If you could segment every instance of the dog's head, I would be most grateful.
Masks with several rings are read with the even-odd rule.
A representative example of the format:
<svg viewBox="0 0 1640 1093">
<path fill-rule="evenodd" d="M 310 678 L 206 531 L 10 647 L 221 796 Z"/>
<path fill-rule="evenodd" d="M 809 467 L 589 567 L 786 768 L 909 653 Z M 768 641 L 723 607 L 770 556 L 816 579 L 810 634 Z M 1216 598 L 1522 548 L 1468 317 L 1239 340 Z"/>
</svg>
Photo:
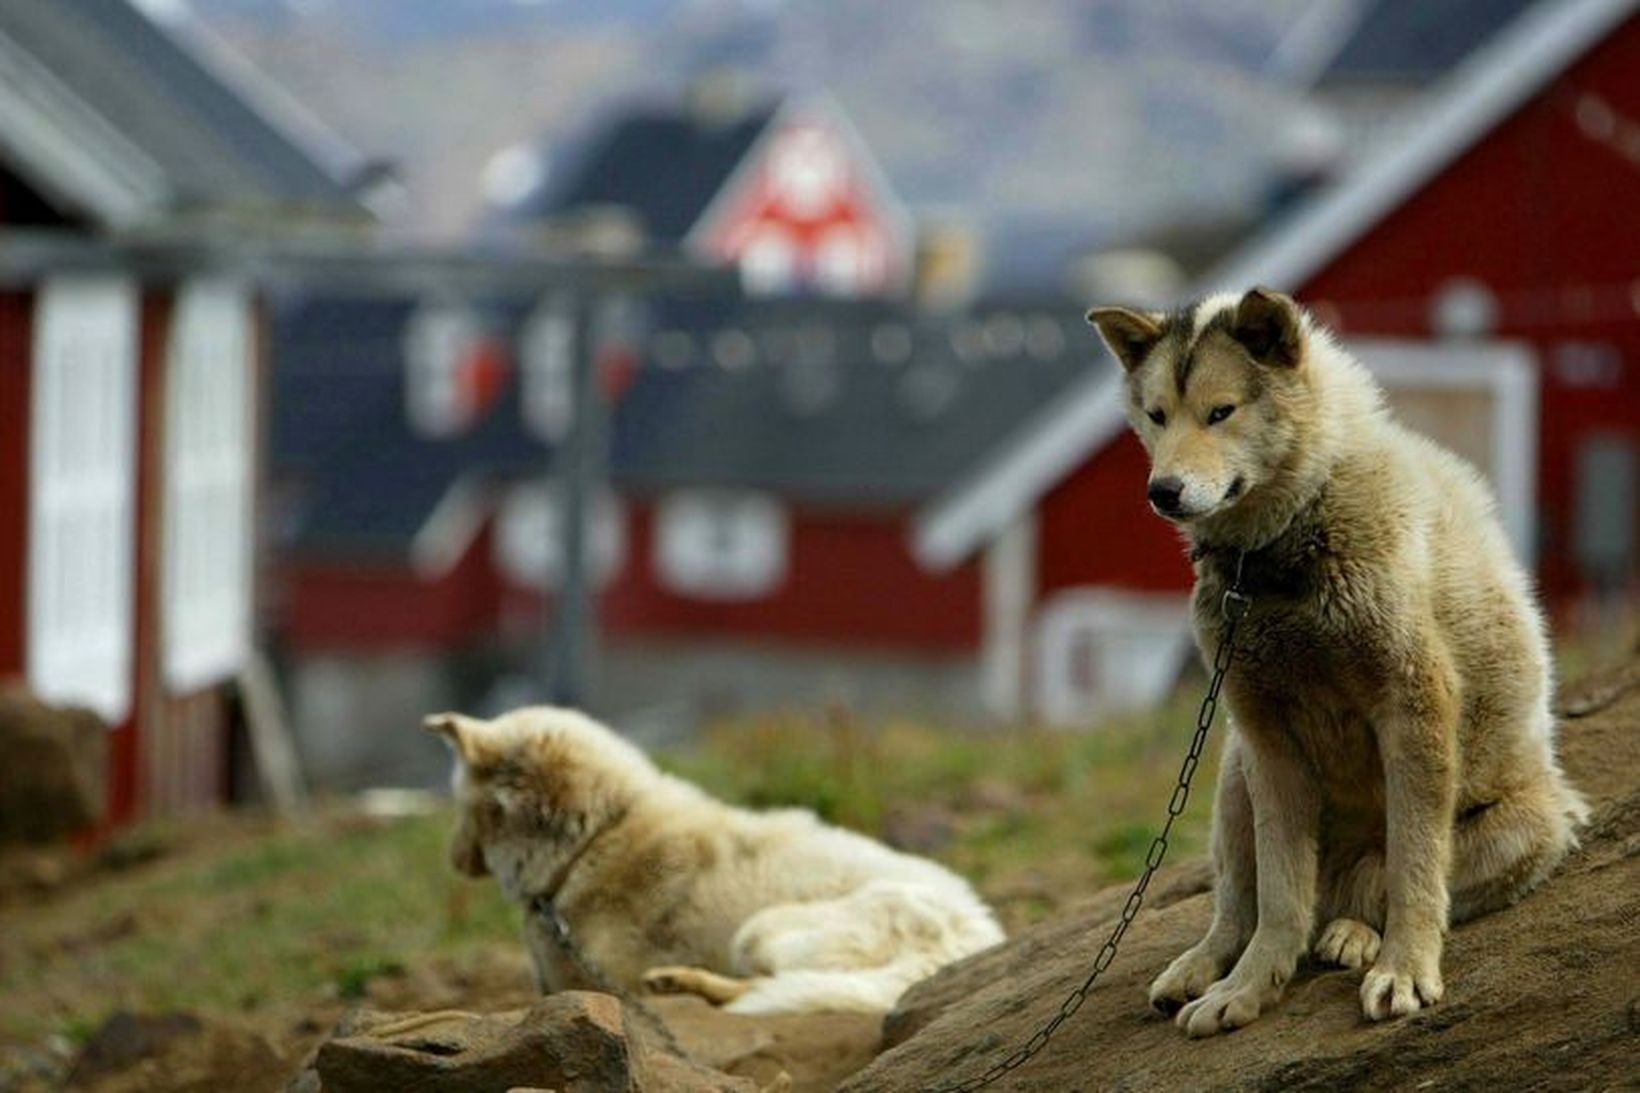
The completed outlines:
<svg viewBox="0 0 1640 1093">
<path fill-rule="evenodd" d="M 1291 456 L 1296 440 L 1295 422 L 1306 394 L 1306 354 L 1313 334 L 1308 318 L 1289 297 L 1268 289 L 1254 288 L 1241 297 L 1215 297 L 1169 314 L 1116 307 L 1096 307 L 1087 314 L 1126 371 L 1126 416 L 1151 457 L 1148 497 L 1156 513 L 1185 525 L 1229 510 L 1277 476 Z"/>
<path fill-rule="evenodd" d="M 422 726 L 445 739 L 456 757 L 453 786 L 459 820 L 451 846 L 451 863 L 459 872 L 476 877 L 495 872 L 498 859 L 507 861 L 503 883 L 520 881 L 519 870 L 548 869 L 572 853 L 584 838 L 622 811 L 649 780 L 660 776 L 644 754 L 608 729 L 577 711 L 552 707 L 525 707 L 489 721 L 452 712 L 428 716 Z"/>
</svg>

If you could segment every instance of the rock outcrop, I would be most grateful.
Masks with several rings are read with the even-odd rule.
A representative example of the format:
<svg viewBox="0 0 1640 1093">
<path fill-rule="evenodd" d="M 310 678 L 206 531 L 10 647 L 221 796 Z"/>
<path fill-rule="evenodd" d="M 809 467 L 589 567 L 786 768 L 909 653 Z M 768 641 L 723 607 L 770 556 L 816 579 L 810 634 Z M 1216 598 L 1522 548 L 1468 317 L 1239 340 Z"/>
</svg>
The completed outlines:
<svg viewBox="0 0 1640 1093">
<path fill-rule="evenodd" d="M 1246 1028 L 1223 1037 L 1193 1042 L 1144 1002 L 1149 980 L 1204 931 L 1212 905 L 1200 864 L 1189 864 L 1158 880 L 1115 960 L 1077 1013 L 1039 1055 L 992 1087 L 999 1090 L 1312 1089 L 1595 1089 L 1631 1087 L 1640 1051 L 1640 916 L 1640 675 L 1633 666 L 1574 689 L 1565 702 L 1560 746 L 1568 771 L 1596 808 L 1580 849 L 1555 878 L 1516 906 L 1454 929 L 1444 963 L 1448 997 L 1440 1004 L 1408 1019 L 1376 1025 L 1362 1019 L 1357 998 L 1359 972 L 1303 969 L 1277 1008 Z M 911 989 L 884 1025 L 890 1049 L 842 1086 L 853 1093 L 931 1090 L 982 1070 L 1040 1029 L 1085 975 L 1127 893 L 1125 885 L 1104 893 L 1076 913 L 1028 931 L 1002 946 L 954 965 Z"/>
<path fill-rule="evenodd" d="M 293 1093 L 374 1093 L 383 1089 L 420 1093 L 474 1093 L 535 1088 L 576 1093 L 758 1093 L 756 1084 L 694 1063 L 674 1048 L 661 1030 L 634 1016 L 613 996 L 587 992 L 565 992 L 547 997 L 526 1010 L 480 1016 L 461 1012 L 393 1014 L 364 1011 L 349 1018 L 336 1034 L 318 1047 L 291 1086 Z"/>
</svg>

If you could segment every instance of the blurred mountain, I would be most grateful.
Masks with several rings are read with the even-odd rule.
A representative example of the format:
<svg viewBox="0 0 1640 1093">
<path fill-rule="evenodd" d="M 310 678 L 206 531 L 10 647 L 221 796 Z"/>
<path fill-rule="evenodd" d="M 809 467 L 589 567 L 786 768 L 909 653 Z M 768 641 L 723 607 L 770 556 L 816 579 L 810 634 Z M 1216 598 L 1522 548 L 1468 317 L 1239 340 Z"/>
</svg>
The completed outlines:
<svg viewBox="0 0 1640 1093">
<path fill-rule="evenodd" d="M 1132 238 L 1164 225 L 1238 219 L 1261 207 L 1300 132 L 1313 142 L 1315 122 L 1296 91 L 1260 75 L 1283 36 L 1309 0 L 1043 0 L 1005 4 L 974 0 L 492 0 L 145 0 L 180 26 L 205 26 L 369 154 L 398 160 L 410 189 L 409 233 L 449 236 L 469 228 L 483 208 L 485 169 L 499 152 L 515 148 L 507 166 L 516 176 L 520 147 L 540 141 L 561 149 L 608 111 L 637 98 L 677 98 L 699 75 L 733 67 L 768 92 L 827 90 L 841 102 L 914 212 L 972 222 L 989 238 L 993 267 L 1023 282 L 1089 243 Z M 550 172 L 551 154 L 535 166 Z"/>
</svg>

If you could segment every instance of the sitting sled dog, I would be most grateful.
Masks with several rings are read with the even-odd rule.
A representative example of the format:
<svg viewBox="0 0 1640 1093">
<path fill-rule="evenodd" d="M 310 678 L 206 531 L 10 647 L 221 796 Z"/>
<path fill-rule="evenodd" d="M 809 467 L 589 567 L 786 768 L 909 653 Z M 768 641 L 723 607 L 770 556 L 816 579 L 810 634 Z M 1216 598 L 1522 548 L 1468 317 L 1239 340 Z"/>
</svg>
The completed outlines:
<svg viewBox="0 0 1640 1093">
<path fill-rule="evenodd" d="M 1226 626 L 1219 606 L 1240 565 L 1251 609 L 1242 622 L 1224 692 L 1231 715 L 1213 811 L 1214 914 L 1208 933 L 1153 981 L 1150 1000 L 1194 1037 L 1244 1026 L 1276 1002 L 1308 946 L 1329 963 L 1366 970 L 1359 1000 L 1369 1020 L 1409 1014 L 1442 998 L 1441 955 L 1447 925 L 1508 905 L 1542 881 L 1572 848 L 1587 807 L 1563 777 L 1554 753 L 1547 643 L 1527 577 L 1508 548 L 1485 483 L 1470 465 L 1389 419 L 1376 381 L 1290 298 L 1257 287 L 1241 297 L 1219 296 L 1170 314 L 1098 307 L 1088 315 L 1125 369 L 1127 417 L 1150 456 L 1149 500 L 1156 511 L 1185 530 L 1196 571 L 1193 613 L 1197 646 L 1210 658 Z"/>
<path fill-rule="evenodd" d="M 832 1011 L 887 1012 L 906 988 L 944 965 L 1004 940 L 992 913 L 964 880 L 935 863 L 897 852 L 868 838 L 824 824 L 805 809 L 758 812 L 732 807 L 657 769 L 639 749 L 591 719 L 571 710 L 533 706 L 487 721 L 456 714 L 429 716 L 424 727 L 447 738 L 457 757 L 454 784 L 459 818 L 450 853 L 456 869 L 470 876 L 494 875 L 509 898 L 526 907 L 525 931 L 541 990 L 646 988 L 656 993 L 691 993 L 743 1015 Z"/>
</svg>

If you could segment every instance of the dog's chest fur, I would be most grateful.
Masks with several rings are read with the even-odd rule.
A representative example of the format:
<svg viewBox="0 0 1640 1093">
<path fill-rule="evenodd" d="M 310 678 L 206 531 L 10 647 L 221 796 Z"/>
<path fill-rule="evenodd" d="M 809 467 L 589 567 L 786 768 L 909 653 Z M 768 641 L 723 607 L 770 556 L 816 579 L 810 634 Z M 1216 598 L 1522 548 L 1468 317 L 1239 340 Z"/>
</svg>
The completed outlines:
<svg viewBox="0 0 1640 1093">
<path fill-rule="evenodd" d="M 1369 594 L 1359 574 L 1360 561 L 1339 548 L 1342 537 L 1330 534 L 1322 514 L 1316 514 L 1261 551 L 1250 553 L 1243 564 L 1242 589 L 1253 603 L 1238 629 L 1232 667 L 1224 687 L 1238 732 L 1260 734 L 1266 742 L 1298 753 L 1335 798 L 1370 801 L 1381 796 L 1380 783 L 1361 774 L 1380 770 L 1373 720 L 1374 706 L 1395 658 L 1381 639 L 1386 630 L 1380 615 L 1395 608 L 1376 594 Z M 1221 606 L 1237 565 L 1234 552 L 1212 551 L 1198 559 L 1193 611 L 1198 645 L 1209 664 L 1223 636 L 1225 624 Z"/>
</svg>

